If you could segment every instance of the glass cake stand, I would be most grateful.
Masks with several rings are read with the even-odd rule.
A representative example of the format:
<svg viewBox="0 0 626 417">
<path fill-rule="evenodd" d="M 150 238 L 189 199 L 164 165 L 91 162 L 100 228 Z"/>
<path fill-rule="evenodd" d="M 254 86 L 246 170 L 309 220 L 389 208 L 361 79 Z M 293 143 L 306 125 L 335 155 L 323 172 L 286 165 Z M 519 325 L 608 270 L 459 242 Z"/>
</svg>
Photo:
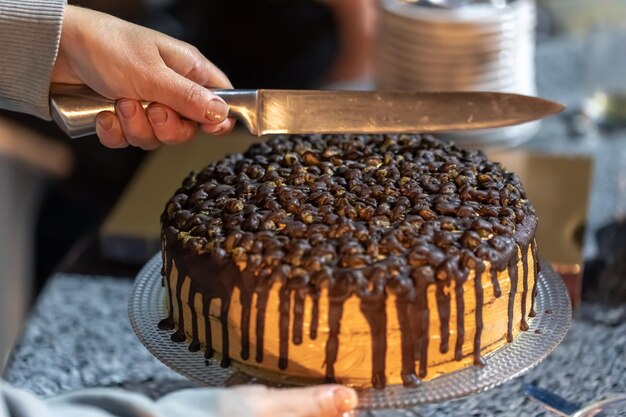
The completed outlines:
<svg viewBox="0 0 626 417">
<path fill-rule="evenodd" d="M 566 288 L 560 277 L 547 262 L 542 262 L 537 285 L 538 291 L 535 303 L 536 317 L 529 320 L 529 330 L 519 334 L 512 343 L 498 349 L 486 357 L 486 365 L 482 368 L 471 366 L 422 383 L 416 388 L 407 388 L 401 385 L 389 385 L 383 389 L 366 388 L 359 391 L 359 409 L 372 409 L 410 408 L 421 404 L 439 402 L 485 391 L 495 387 L 521 375 L 541 363 L 560 343 L 569 329 L 571 318 L 571 304 Z M 187 343 L 173 343 L 170 338 L 172 331 L 160 331 L 156 324 L 167 315 L 161 277 L 161 257 L 158 253 L 140 271 L 132 288 L 129 300 L 129 316 L 133 328 L 142 343 L 153 355 L 170 368 L 190 379 L 207 386 L 226 386 L 255 383 L 277 385 L 229 368 L 222 368 L 217 361 L 204 359 L 203 352 L 189 352 Z"/>
</svg>

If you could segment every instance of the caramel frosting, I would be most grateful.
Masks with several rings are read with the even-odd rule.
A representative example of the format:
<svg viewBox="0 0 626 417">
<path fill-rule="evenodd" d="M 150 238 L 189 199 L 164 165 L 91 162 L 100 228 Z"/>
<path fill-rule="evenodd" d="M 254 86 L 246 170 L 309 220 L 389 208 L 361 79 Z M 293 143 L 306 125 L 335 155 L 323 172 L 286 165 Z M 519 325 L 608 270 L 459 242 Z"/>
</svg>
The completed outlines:
<svg viewBox="0 0 626 417">
<path fill-rule="evenodd" d="M 302 381 L 336 381 L 357 386 L 383 387 L 388 383 L 410 386 L 472 363 L 481 366 L 484 356 L 528 328 L 526 320 L 531 313 L 538 271 L 534 235 L 537 220 L 517 177 L 478 152 L 460 149 L 420 135 L 341 136 L 280 136 L 210 165 L 198 174 L 191 174 L 168 203 L 162 217 L 164 277 L 170 315 L 160 323 L 161 328 L 177 329 L 171 338 L 179 343 L 189 339 L 191 351 L 204 348 L 207 358 L 218 352 L 223 367 L 234 364 L 265 376 L 287 375 Z"/>
</svg>

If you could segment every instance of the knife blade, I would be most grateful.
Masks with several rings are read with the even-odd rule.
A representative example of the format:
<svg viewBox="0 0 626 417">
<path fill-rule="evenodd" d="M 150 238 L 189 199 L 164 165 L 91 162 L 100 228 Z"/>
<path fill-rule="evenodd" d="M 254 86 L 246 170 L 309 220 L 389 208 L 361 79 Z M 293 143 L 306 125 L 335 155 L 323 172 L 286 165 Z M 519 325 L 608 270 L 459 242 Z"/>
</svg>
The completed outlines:
<svg viewBox="0 0 626 417">
<path fill-rule="evenodd" d="M 569 401 L 552 392 L 532 384 L 524 384 L 523 389 L 525 394 L 533 400 L 541 405 L 548 410 L 560 416 L 568 417 L 582 409 L 582 405 Z M 595 417 L 603 417 L 607 414 L 601 411 Z"/>
<path fill-rule="evenodd" d="M 565 108 L 561 104 L 535 97 L 506 93 L 483 92 L 410 92 L 355 91 L 290 90 L 212 90 L 230 105 L 230 115 L 241 121 L 253 135 L 286 133 L 295 134 L 324 133 L 432 133 L 504 127 L 532 121 L 560 112 Z M 79 137 L 94 133 L 96 115 L 102 111 L 115 111 L 115 101 L 101 96 L 85 86 L 56 84 L 51 86 L 50 102 L 53 119 L 70 137 Z"/>
</svg>

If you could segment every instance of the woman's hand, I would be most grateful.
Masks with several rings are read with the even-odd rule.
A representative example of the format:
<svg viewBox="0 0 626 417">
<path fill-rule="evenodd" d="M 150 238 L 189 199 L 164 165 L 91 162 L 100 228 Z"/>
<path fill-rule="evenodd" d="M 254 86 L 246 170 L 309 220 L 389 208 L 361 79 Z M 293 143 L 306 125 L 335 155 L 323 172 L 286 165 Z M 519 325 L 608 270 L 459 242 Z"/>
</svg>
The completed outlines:
<svg viewBox="0 0 626 417">
<path fill-rule="evenodd" d="M 353 410 L 357 404 L 356 392 L 352 389 L 339 385 L 321 385 L 311 387 L 287 389 L 275 389 L 262 386 L 246 386 L 224 389 L 192 389 L 175 392 L 159 399 L 157 403 L 163 415 L 196 417 L 208 415 L 222 417 L 339 417 Z"/>
<path fill-rule="evenodd" d="M 352 389 L 338 385 L 322 385 L 313 387 L 286 389 L 274 389 L 261 386 L 238 387 L 233 389 L 234 393 L 241 396 L 244 404 L 254 411 L 252 417 L 340 417 L 346 413 L 353 410 L 357 404 L 356 392 Z"/>
<path fill-rule="evenodd" d="M 234 125 L 234 120 L 227 118 L 228 108 L 225 102 L 205 87 L 232 88 L 228 78 L 193 46 L 152 30 L 132 24 L 109 15 L 68 5 L 65 14 L 58 54 L 51 81 L 58 83 L 85 84 L 106 97 L 118 100 L 115 113 L 103 112 L 98 115 L 96 129 L 101 143 L 114 149 L 133 145 L 147 150 L 157 148 L 161 143 L 174 144 L 192 139 L 199 125 L 206 132 L 212 134 L 223 134 L 229 132 Z M 152 102 L 145 112 L 139 101 Z"/>
</svg>

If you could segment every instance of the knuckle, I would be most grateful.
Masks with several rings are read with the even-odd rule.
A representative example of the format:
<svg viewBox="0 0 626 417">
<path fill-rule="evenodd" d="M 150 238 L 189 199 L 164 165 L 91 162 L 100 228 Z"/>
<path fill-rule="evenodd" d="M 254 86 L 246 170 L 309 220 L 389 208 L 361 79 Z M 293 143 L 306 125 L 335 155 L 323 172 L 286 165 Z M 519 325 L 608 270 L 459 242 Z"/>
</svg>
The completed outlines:
<svg viewBox="0 0 626 417">
<path fill-rule="evenodd" d="M 99 134 L 100 142 L 106 147 L 113 149 L 125 148 L 129 145 L 125 138 L 120 135 Z"/>
<path fill-rule="evenodd" d="M 193 80 L 197 80 L 200 82 L 204 82 L 201 78 L 203 73 L 203 63 L 199 58 L 194 56 L 191 60 L 187 74 L 185 74 L 186 77 Z"/>
<path fill-rule="evenodd" d="M 180 143 L 184 141 L 184 138 L 178 133 L 168 129 L 157 132 L 157 139 L 161 142 L 165 144 L 171 145 L 175 145 Z"/>
<path fill-rule="evenodd" d="M 185 105 L 190 106 L 192 106 L 202 97 L 203 93 L 203 89 L 198 85 L 193 83 L 187 87 L 187 90 L 185 96 Z"/>
</svg>

